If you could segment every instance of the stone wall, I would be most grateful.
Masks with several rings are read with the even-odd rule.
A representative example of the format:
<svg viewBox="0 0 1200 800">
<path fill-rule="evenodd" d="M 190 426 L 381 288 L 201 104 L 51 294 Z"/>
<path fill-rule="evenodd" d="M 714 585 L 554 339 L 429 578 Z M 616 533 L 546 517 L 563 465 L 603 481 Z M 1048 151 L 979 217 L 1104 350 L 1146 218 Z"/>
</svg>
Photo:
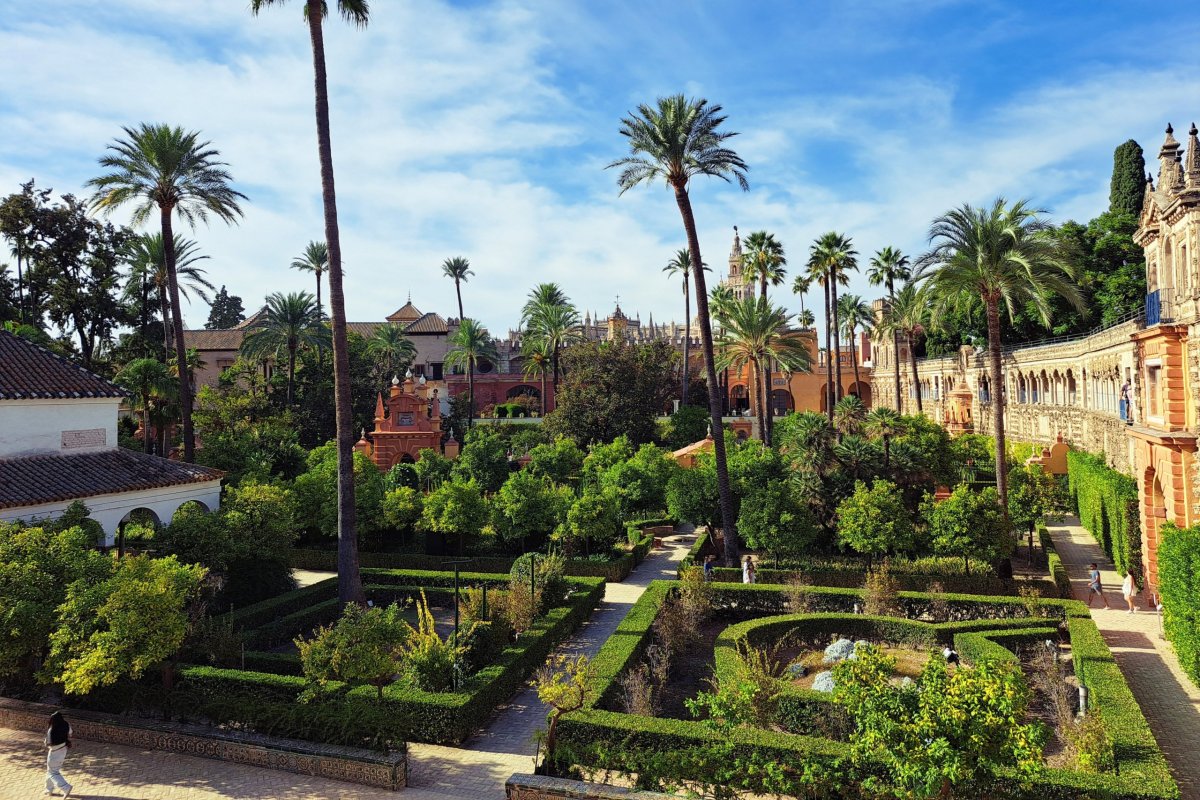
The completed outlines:
<svg viewBox="0 0 1200 800">
<path fill-rule="evenodd" d="M 506 781 L 505 788 L 508 800 L 562 800 L 567 797 L 573 800 L 679 800 L 673 795 L 655 793 L 608 785 L 558 778 L 518 773 L 513 775 Z"/>
<path fill-rule="evenodd" d="M 407 751 L 382 753 L 356 748 L 319 744 L 196 726 L 119 717 L 81 710 L 63 709 L 75 739 L 111 743 L 143 749 L 158 750 L 326 778 L 394 790 L 405 787 L 407 778 Z M 45 705 L 0 698 L 0 727 L 45 734 L 53 707 Z"/>
</svg>

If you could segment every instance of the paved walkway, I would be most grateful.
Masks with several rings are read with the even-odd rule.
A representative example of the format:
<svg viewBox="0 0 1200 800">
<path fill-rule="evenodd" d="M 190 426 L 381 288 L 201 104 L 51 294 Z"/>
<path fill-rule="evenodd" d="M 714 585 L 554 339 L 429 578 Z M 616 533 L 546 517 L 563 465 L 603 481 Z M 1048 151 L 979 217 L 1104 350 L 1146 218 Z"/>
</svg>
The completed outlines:
<svg viewBox="0 0 1200 800">
<path fill-rule="evenodd" d="M 63 773 L 76 786 L 72 797 L 90 800 L 223 800 L 227 798 L 285 798 L 299 800 L 348 800 L 403 797 L 407 800 L 499 799 L 504 796 L 504 781 L 515 772 L 532 772 L 535 731 L 544 726 L 546 713 L 531 687 L 520 691 L 489 725 L 462 748 L 412 743 L 409 749 L 409 787 L 400 794 L 329 780 L 124 746 L 85 741 L 76 742 Z M 681 530 L 679 535 L 666 538 L 663 548 L 652 552 L 624 583 L 607 585 L 602 604 L 579 632 L 562 646 L 566 652 L 593 655 L 652 580 L 673 577 L 693 538 Z M 0 800 L 40 797 L 44 779 L 44 752 L 40 735 L 0 728 Z M 306 584 L 328 576 L 311 573 L 297 576 Z"/>
<path fill-rule="evenodd" d="M 1120 591 L 1121 578 L 1089 532 L 1073 517 L 1068 517 L 1062 525 L 1050 526 L 1049 530 L 1057 551 L 1069 571 L 1076 597 L 1086 602 L 1088 563 L 1098 563 L 1110 609 L 1096 607 L 1092 616 L 1114 655 L 1148 721 L 1155 738 L 1165 754 L 1185 800 L 1200 800 L 1200 689 L 1183 673 L 1169 643 L 1161 635 L 1161 621 L 1147 594 L 1136 597 L 1137 611 L 1130 616 Z"/>
</svg>

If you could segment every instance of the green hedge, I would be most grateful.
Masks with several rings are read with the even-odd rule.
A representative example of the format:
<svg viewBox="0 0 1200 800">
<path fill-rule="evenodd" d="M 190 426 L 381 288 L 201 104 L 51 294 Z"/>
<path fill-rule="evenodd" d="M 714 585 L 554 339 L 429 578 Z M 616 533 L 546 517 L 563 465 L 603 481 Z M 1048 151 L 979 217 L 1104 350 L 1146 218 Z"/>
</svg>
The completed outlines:
<svg viewBox="0 0 1200 800">
<path fill-rule="evenodd" d="M 371 686 L 351 689 L 336 683 L 306 703 L 298 700 L 309 685 L 298 674 L 298 658 L 280 654 L 247 652 L 246 667 L 288 674 L 193 666 L 181 667 L 175 689 L 162 703 L 175 715 L 246 727 L 264 733 L 333 744 L 380 747 L 399 741 L 459 743 L 485 722 L 497 705 L 507 700 L 545 660 L 554 647 L 586 621 L 604 594 L 604 580 L 590 577 L 570 577 L 573 590 L 565 605 L 551 609 L 490 665 L 467 678 L 457 692 L 426 692 L 398 683 L 385 687 L 382 701 Z M 440 592 L 453 585 L 453 573 L 363 570 L 371 593 L 410 592 L 423 588 Z M 507 576 L 474 573 L 459 574 L 462 585 L 507 584 Z M 243 618 L 255 618 L 267 612 L 254 608 L 242 611 Z M 285 598 L 275 598 L 274 606 L 286 607 Z"/>
<path fill-rule="evenodd" d="M 1068 484 L 1070 493 L 1082 524 L 1093 536 L 1112 560 L 1118 572 L 1131 571 L 1139 587 L 1143 585 L 1141 542 L 1137 486 L 1132 478 L 1108 467 L 1101 456 L 1071 450 L 1068 454 Z"/>
<path fill-rule="evenodd" d="M 671 518 L 636 519 L 625 523 L 630 550 L 607 561 L 595 561 L 588 559 L 566 559 L 563 572 L 568 576 L 583 577 L 602 577 L 611 582 L 622 582 L 645 557 L 653 545 L 653 536 L 641 532 L 643 528 L 672 522 Z M 447 563 L 463 559 L 457 556 L 442 556 L 406 553 L 380 553 L 360 552 L 360 565 L 365 568 L 436 571 L 447 570 Z M 337 571 L 337 552 L 329 550 L 296 548 L 291 551 L 292 568 L 315 571 Z M 516 560 L 515 556 L 480 556 L 470 558 L 469 568 L 478 573 L 508 574 Z"/>
<path fill-rule="evenodd" d="M 643 717 L 602 710 L 615 696 L 621 674 L 638 660 L 650 640 L 652 624 L 673 583 L 653 582 L 595 657 L 595 697 L 586 708 L 564 718 L 558 730 L 566 759 L 585 766 L 728 786 L 753 792 L 842 797 L 850 787 L 837 782 L 824 794 L 796 778 L 796 764 L 819 764 L 831 777 L 853 769 L 843 744 L 828 738 L 742 727 L 717 731 L 695 721 Z M 1030 791 L 1003 780 L 1002 795 L 1057 800 L 1061 798 L 1176 798 L 1180 795 L 1142 714 L 1085 607 L 1076 601 L 1046 600 L 1043 606 L 1050 619 L 1020 619 L 1025 610 L 1010 598 L 951 595 L 941 598 L 953 606 L 973 606 L 977 616 L 994 615 L 1005 619 L 978 619 L 935 626 L 940 640 L 947 636 L 972 657 L 985 657 L 999 646 L 1033 643 L 1057 634 L 1056 619 L 1067 619 L 1078 675 L 1092 690 L 1092 698 L 1114 740 L 1120 774 L 1090 774 L 1054 769 L 1044 770 Z M 743 612 L 784 608 L 782 586 L 713 584 L 718 605 Z M 809 600 L 843 604 L 860 593 L 845 589 L 813 587 Z M 787 711 L 803 718 L 785 723 L 820 728 L 813 709 L 798 693 L 798 703 Z M 934 599 L 904 592 L 906 606 L 919 606 Z M 907 631 L 919 630 L 920 623 L 901 623 Z"/>
<path fill-rule="evenodd" d="M 1200 684 L 1200 528 L 1194 527 L 1183 529 L 1167 524 L 1162 527 L 1158 553 L 1159 586 L 1163 605 L 1163 626 L 1167 637 L 1171 641 L 1182 668 L 1193 681 Z"/>
<path fill-rule="evenodd" d="M 1074 595 L 1072 586 L 1068 571 L 1056 551 L 1053 541 L 1044 525 L 1039 525 L 1038 530 L 1039 542 L 1047 559 L 1047 567 L 1058 593 L 1059 598 L 1072 599 Z"/>
</svg>

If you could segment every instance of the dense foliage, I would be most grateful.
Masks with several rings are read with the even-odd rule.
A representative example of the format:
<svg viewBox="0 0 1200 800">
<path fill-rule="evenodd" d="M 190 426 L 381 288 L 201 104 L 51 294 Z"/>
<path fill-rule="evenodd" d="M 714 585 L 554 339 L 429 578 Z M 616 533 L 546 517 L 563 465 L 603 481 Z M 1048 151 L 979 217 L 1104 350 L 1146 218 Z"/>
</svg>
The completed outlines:
<svg viewBox="0 0 1200 800">
<path fill-rule="evenodd" d="M 1181 529 L 1165 521 L 1160 531 L 1161 539 L 1158 551 L 1159 582 L 1163 609 L 1163 626 L 1184 671 L 1195 682 L 1200 685 L 1200 528 L 1195 526 Z"/>
<path fill-rule="evenodd" d="M 1140 587 L 1143 580 L 1140 522 L 1138 512 L 1138 490 L 1132 478 L 1108 467 L 1101 456 L 1071 450 L 1068 454 L 1068 481 L 1069 491 L 1081 521 L 1112 560 L 1119 572 L 1131 572 Z"/>
</svg>

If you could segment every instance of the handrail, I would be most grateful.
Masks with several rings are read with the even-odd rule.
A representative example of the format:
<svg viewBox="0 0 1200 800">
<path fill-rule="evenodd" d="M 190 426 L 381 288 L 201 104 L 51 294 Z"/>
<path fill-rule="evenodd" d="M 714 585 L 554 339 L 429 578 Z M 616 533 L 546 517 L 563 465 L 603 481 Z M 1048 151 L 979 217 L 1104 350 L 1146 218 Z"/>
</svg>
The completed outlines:
<svg viewBox="0 0 1200 800">
<path fill-rule="evenodd" d="M 1145 322 L 1146 314 L 1146 309 L 1139 309 L 1128 313 L 1111 324 L 1099 326 L 1087 332 L 1076 334 L 1066 334 L 1033 342 L 1006 344 L 1001 345 L 1001 354 L 1008 355 L 1017 351 L 1051 346 L 1084 340 L 1135 321 Z M 957 358 L 957 353 L 947 353 L 941 355 L 927 356 L 917 360 L 918 364 L 928 361 Z M 987 349 L 985 345 L 980 353 L 986 353 Z"/>
</svg>

